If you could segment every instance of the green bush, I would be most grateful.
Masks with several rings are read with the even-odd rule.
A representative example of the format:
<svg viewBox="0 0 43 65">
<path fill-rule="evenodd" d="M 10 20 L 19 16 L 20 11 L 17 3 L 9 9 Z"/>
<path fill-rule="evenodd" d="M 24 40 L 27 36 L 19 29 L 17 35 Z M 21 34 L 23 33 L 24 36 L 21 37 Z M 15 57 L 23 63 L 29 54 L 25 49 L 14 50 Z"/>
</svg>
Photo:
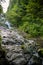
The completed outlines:
<svg viewBox="0 0 43 65">
<path fill-rule="evenodd" d="M 17 27 L 18 29 L 27 33 L 31 35 L 29 36 L 36 37 L 40 36 L 38 37 L 43 36 L 43 1 L 41 0 L 26 0 L 28 1 L 24 0 L 17 0 L 15 5 L 15 1 L 13 0 L 11 1 L 13 2 L 11 6 L 13 7 L 9 8 L 9 9 L 6 15 L 7 15 L 7 19 L 13 24 L 13 26 Z M 42 3 L 42 4 L 41 5 L 41 3 Z"/>
<path fill-rule="evenodd" d="M 40 35 L 43 36 L 43 24 L 40 28 Z"/>
</svg>

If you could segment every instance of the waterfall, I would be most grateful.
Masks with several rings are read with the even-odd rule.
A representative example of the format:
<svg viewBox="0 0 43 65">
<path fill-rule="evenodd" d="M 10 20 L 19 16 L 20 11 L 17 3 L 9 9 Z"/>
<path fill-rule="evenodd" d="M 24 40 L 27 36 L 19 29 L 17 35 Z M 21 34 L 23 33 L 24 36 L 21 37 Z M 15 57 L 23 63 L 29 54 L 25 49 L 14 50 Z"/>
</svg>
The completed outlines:
<svg viewBox="0 0 43 65">
<path fill-rule="evenodd" d="M 3 10 L 3 13 L 6 13 L 7 12 L 10 1 L 11 0 L 1 0 L 3 1 L 0 0 L 1 1 L 1 5 Z M 9 21 L 5 19 L 5 15 L 4 17 L 2 13 L 1 16 L 1 20 L 2 22 L 0 23 L 4 23 L 2 24 L 7 26 L 7 28 L 11 29 L 11 27 Z"/>
<path fill-rule="evenodd" d="M 5 25 L 10 29 L 11 29 L 11 25 L 10 25 L 9 21 L 6 20 Z"/>
<path fill-rule="evenodd" d="M 2 0 L 1 4 L 3 9 L 3 12 L 6 13 L 10 2 L 10 0 L 6 0 L 4 1 Z"/>
</svg>

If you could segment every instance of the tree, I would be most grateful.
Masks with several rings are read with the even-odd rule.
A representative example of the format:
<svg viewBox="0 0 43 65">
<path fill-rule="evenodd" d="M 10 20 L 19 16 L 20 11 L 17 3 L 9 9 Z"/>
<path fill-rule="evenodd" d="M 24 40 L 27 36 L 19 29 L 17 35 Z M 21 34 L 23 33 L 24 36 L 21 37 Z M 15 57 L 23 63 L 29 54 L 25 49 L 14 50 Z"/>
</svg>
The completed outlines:
<svg viewBox="0 0 43 65">
<path fill-rule="evenodd" d="M 42 32 L 43 34 L 43 29 L 42 31 L 43 27 L 41 27 L 43 24 L 43 1 L 41 0 L 16 0 L 16 2 L 15 4 L 15 0 L 11 0 L 13 1 L 12 6 L 8 11 L 6 15 L 7 15 L 7 18 L 13 25 L 14 26 L 29 34 L 33 36 L 33 37 L 40 36 L 42 34 L 43 36 Z"/>
</svg>

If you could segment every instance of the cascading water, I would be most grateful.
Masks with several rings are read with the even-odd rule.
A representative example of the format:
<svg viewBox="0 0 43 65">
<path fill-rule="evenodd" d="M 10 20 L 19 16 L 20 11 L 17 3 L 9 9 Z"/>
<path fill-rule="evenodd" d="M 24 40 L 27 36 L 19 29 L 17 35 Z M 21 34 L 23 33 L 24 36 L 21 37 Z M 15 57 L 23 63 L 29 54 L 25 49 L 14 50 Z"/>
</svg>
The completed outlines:
<svg viewBox="0 0 43 65">
<path fill-rule="evenodd" d="M 11 0 L 1 0 L 3 1 L 0 0 L 1 1 L 0 5 L 2 6 L 3 12 L 4 13 L 6 13 L 7 12 L 10 1 Z M 0 22 L 3 23 L 3 25 L 6 25 L 10 30 L 11 28 L 9 21 L 5 19 L 6 18 L 2 15 L 4 14 L 1 14 L 1 18 Z M 3 22 L 1 22 L 1 21 L 2 21 Z"/>
<path fill-rule="evenodd" d="M 5 24 L 10 30 L 11 28 L 9 21 L 6 20 Z"/>
<path fill-rule="evenodd" d="M 3 13 L 6 13 L 10 2 L 10 0 L 2 0 L 1 5 L 3 9 Z"/>
</svg>

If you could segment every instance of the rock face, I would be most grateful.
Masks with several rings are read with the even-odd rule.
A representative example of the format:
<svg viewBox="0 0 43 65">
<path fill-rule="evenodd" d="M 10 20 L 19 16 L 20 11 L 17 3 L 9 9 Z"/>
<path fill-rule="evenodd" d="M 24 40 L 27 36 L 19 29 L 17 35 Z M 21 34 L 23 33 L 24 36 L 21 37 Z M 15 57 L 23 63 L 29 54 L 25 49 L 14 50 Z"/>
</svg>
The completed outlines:
<svg viewBox="0 0 43 65">
<path fill-rule="evenodd" d="M 24 38 L 17 33 L 17 32 L 7 29 L 8 30 L 1 28 L 0 29 L 4 29 L 2 30 L 1 31 L 1 35 L 3 40 L 2 40 L 4 44 L 20 44 L 24 43 Z"/>
<path fill-rule="evenodd" d="M 14 30 L 9 30 L 9 29 L 6 29 L 2 27 L 0 29 L 1 30 L 1 33 L 0 33 L 2 37 L 2 46 L 5 49 L 5 54 L 4 53 L 2 54 L 2 53 L 0 53 L 0 59 L 2 59 L 2 60 L 0 60 L 0 65 L 43 65 L 43 58 L 41 59 L 38 54 L 36 50 L 36 46 L 34 46 L 35 45 L 34 40 L 27 40 L 25 39 L 21 35 L 19 35 L 19 33 L 17 31 L 14 31 Z M 24 46 L 23 46 L 24 45 Z M 3 52 L 3 51 L 2 52 Z M 2 56 L 1 55 L 2 55 Z M 4 56 L 3 56 L 4 55 Z M 6 63 L 5 62 L 6 62 Z M 5 63 L 5 64 L 4 63 Z"/>
<path fill-rule="evenodd" d="M 21 43 L 22 45 L 24 41 L 23 37 L 18 34 L 18 33 L 8 29 L 6 29 L 2 27 L 0 29 L 1 30 L 2 42 L 2 47 L 4 47 L 6 51 L 6 55 L 5 56 L 10 65 L 24 65 L 26 63 L 26 59 L 25 59 L 21 48 L 20 47 Z M 5 58 L 4 57 L 4 59 L 5 59 Z"/>
<path fill-rule="evenodd" d="M 10 46 L 12 45 L 6 45 L 8 46 L 5 46 L 7 51 L 6 58 L 9 62 L 11 65 L 24 65 L 26 62 L 26 58 L 25 60 L 24 56 L 22 52 L 22 49 L 19 47 L 21 46 L 15 45 Z"/>
</svg>

